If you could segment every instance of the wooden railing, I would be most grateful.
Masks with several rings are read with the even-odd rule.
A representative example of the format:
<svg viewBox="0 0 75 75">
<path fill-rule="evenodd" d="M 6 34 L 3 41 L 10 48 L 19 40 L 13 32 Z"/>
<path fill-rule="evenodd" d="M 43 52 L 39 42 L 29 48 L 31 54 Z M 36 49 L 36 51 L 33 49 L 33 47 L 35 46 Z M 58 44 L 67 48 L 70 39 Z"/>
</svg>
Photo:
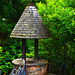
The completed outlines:
<svg viewBox="0 0 75 75">
<path fill-rule="evenodd" d="M 25 63 L 23 66 L 23 69 L 21 64 L 18 69 L 18 70 L 15 69 L 15 67 L 9 75 L 25 75 Z"/>
</svg>

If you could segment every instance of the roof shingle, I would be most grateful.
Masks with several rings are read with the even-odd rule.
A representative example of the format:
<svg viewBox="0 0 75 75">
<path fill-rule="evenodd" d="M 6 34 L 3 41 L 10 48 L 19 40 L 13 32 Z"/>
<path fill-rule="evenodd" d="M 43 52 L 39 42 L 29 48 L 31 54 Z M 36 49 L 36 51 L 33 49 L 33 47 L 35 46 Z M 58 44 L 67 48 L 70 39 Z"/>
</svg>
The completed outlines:
<svg viewBox="0 0 75 75">
<path fill-rule="evenodd" d="M 23 12 L 21 16 L 13 30 L 10 36 L 10 37 L 15 38 L 25 38 L 28 39 L 26 38 L 31 39 L 38 39 L 49 38 L 50 37 L 44 24 L 38 12 L 37 11 L 36 7 L 32 5 L 28 5 Z"/>
</svg>

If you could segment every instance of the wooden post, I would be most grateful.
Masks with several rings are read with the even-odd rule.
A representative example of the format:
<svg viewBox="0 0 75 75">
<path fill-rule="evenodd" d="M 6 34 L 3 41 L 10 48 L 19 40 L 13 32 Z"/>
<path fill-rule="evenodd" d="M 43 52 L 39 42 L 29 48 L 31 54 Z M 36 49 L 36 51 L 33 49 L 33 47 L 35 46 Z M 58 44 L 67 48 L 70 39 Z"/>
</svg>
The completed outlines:
<svg viewBox="0 0 75 75">
<path fill-rule="evenodd" d="M 35 62 L 39 61 L 38 60 L 38 39 L 35 39 Z"/>
<path fill-rule="evenodd" d="M 26 73 L 26 39 L 22 39 L 22 60 L 25 60 L 25 73 Z M 25 74 L 25 75 L 26 75 L 26 74 Z"/>
<path fill-rule="evenodd" d="M 23 58 L 26 62 L 26 39 L 22 39 L 22 60 Z"/>
</svg>

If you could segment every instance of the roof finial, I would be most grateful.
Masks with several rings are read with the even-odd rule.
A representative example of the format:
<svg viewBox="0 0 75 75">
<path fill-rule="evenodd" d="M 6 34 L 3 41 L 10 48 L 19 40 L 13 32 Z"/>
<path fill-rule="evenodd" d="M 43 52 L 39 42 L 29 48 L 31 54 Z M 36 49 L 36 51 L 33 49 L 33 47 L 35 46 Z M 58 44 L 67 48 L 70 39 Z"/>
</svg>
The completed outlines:
<svg viewBox="0 0 75 75">
<path fill-rule="evenodd" d="M 34 0 L 30 0 L 32 1 L 27 5 L 30 6 L 34 6 L 33 1 Z"/>
<path fill-rule="evenodd" d="M 32 3 L 32 0 L 31 1 Z"/>
</svg>

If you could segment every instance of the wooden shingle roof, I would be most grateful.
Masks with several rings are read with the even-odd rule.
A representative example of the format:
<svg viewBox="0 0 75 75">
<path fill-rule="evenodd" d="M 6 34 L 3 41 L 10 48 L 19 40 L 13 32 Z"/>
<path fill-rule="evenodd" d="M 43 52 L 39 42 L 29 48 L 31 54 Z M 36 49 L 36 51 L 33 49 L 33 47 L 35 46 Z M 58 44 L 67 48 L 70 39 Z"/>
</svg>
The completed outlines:
<svg viewBox="0 0 75 75">
<path fill-rule="evenodd" d="M 37 11 L 36 7 L 32 4 L 28 4 L 28 5 L 23 12 L 21 16 L 13 30 L 10 36 L 10 37 L 15 38 L 25 38 L 28 39 L 26 38 L 31 39 L 38 39 L 49 38 L 50 37 L 43 22 L 38 12 Z"/>
</svg>

